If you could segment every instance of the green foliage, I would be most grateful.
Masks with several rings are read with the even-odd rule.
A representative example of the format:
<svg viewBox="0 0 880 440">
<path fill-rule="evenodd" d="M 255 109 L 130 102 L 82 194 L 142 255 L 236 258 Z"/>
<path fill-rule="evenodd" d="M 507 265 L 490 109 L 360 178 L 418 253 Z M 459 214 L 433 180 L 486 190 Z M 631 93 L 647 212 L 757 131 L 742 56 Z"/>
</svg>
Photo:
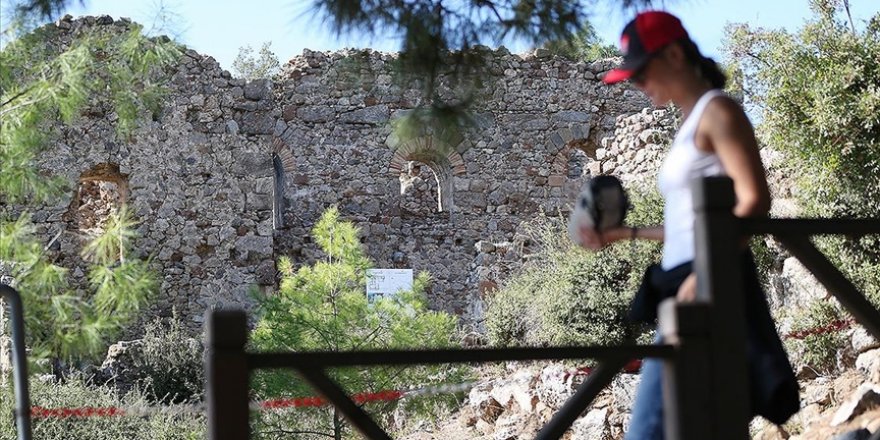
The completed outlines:
<svg viewBox="0 0 880 440">
<path fill-rule="evenodd" d="M 289 259 L 283 258 L 278 265 L 282 278 L 278 292 L 266 295 L 258 294 L 258 319 L 251 339 L 254 349 L 264 351 L 342 351 L 353 350 L 451 347 L 455 345 L 456 318 L 446 313 L 428 310 L 424 292 L 430 278 L 423 271 L 416 279 L 412 290 L 368 303 L 365 293 L 366 271 L 371 265 L 359 242 L 356 229 L 351 223 L 340 221 L 337 208 L 329 208 L 311 231 L 315 242 L 325 254 L 324 260 L 295 269 Z M 417 386 L 461 379 L 464 370 L 439 367 L 422 367 L 400 368 L 385 367 L 381 368 L 339 368 L 330 372 L 331 377 L 351 393 L 399 389 L 406 386 Z M 261 435 L 271 438 L 269 433 L 282 429 L 287 432 L 315 430 L 332 435 L 348 432 L 339 415 L 331 409 L 314 409 L 308 417 L 271 414 L 261 416 Z M 252 383 L 262 398 L 308 396 L 315 392 L 293 373 L 271 371 L 256 374 Z M 430 407 L 437 403 L 437 399 L 417 399 L 403 404 L 406 410 Z M 375 410 L 385 413 L 394 407 L 394 403 L 382 403 Z"/>
<path fill-rule="evenodd" d="M 276 78 L 280 73 L 280 63 L 276 54 L 271 51 L 271 42 L 265 42 L 261 47 L 258 53 L 254 54 L 253 48 L 248 45 L 239 48 L 239 52 L 232 64 L 232 69 L 236 77 L 251 80 L 265 78 Z"/>
<path fill-rule="evenodd" d="M 66 123 L 73 122 L 92 105 L 100 101 L 110 102 L 120 137 L 127 137 L 135 127 L 136 121 L 147 112 L 157 112 L 162 101 L 163 70 L 175 61 L 180 52 L 175 44 L 162 40 L 150 40 L 141 35 L 141 27 L 133 25 L 128 32 L 120 34 L 115 27 L 108 31 L 99 27 L 75 38 L 70 46 L 63 49 L 47 44 L 55 31 L 50 28 L 42 28 L 12 41 L 0 51 L 0 196 L 14 203 L 24 201 L 42 201 L 58 194 L 62 184 L 36 168 L 35 159 L 57 134 L 45 127 L 59 117 Z"/>
<path fill-rule="evenodd" d="M 814 17 L 796 33 L 774 30 L 754 29 L 744 24 L 733 25 L 728 30 L 726 49 L 728 63 L 741 71 L 747 103 L 760 112 L 763 119 L 759 132 L 765 144 L 787 154 L 791 161 L 792 174 L 801 180 L 800 194 L 809 215 L 836 216 L 874 216 L 880 203 L 880 147 L 880 29 L 870 26 L 860 32 L 853 32 L 839 16 L 839 3 L 825 0 L 813 0 Z M 880 13 L 871 20 L 880 21 Z"/>
<path fill-rule="evenodd" d="M 785 154 L 788 161 L 789 174 L 797 183 L 796 195 L 807 217 L 876 217 L 880 206 L 880 126 L 880 13 L 875 14 L 863 29 L 857 29 L 854 22 L 847 24 L 842 17 L 846 3 L 832 0 L 812 0 L 813 18 L 795 33 L 778 30 L 754 29 L 745 24 L 732 25 L 727 30 L 726 54 L 728 63 L 741 74 L 743 92 L 748 105 L 762 117 L 758 132 L 763 143 Z M 880 236 L 856 238 L 829 237 L 817 239 L 817 244 L 876 305 L 880 303 Z"/>
<path fill-rule="evenodd" d="M 156 282 L 146 262 L 128 258 L 127 240 L 131 237 L 132 220 L 125 210 L 110 216 L 103 232 L 84 250 L 84 258 L 92 264 L 89 270 L 89 280 L 93 291 L 89 294 L 72 291 L 66 283 L 66 270 L 51 263 L 44 253 L 43 246 L 27 216 L 23 216 L 13 222 L 0 222 L 0 261 L 5 262 L 5 272 L 15 280 L 15 286 L 21 294 L 26 312 L 27 343 L 31 350 L 30 359 L 58 359 L 69 361 L 89 359 L 99 355 L 123 326 L 130 322 L 156 289 Z"/>
<path fill-rule="evenodd" d="M 576 61 L 582 61 L 587 62 L 605 58 L 621 56 L 619 50 L 614 46 L 606 43 L 600 39 L 593 26 L 589 23 L 585 22 L 582 27 L 572 35 L 570 39 L 566 40 L 555 40 L 545 43 L 544 48 L 550 50 L 553 54 L 567 58 Z"/>
<path fill-rule="evenodd" d="M 175 62 L 180 51 L 176 45 L 164 39 L 150 40 L 141 35 L 141 27 L 133 25 L 125 32 L 118 27 L 98 27 L 76 34 L 69 45 L 57 45 L 57 28 L 49 25 L 21 35 L 13 26 L 4 30 L 4 36 L 11 39 L 0 52 L 0 208 L 10 204 L 36 204 L 54 201 L 64 188 L 63 181 L 38 168 L 37 159 L 41 152 L 55 141 L 60 130 L 47 128 L 59 123 L 73 124 L 85 113 L 105 115 L 115 123 L 118 135 L 124 139 L 132 133 L 138 121 L 158 111 L 162 98 L 162 81 L 167 77 L 167 68 Z M 9 210 L 0 211 L 0 262 L 23 296 L 32 359 L 50 359 L 75 362 L 94 358 L 105 349 L 108 341 L 135 316 L 157 286 L 146 262 L 130 258 L 134 222 L 127 210 L 123 209 L 110 216 L 101 233 L 83 248 L 83 259 L 91 265 L 88 270 L 89 292 L 77 291 L 67 285 L 65 269 L 55 266 L 46 255 L 41 237 L 26 213 L 11 219 Z M 17 23 L 32 23 L 66 5 L 63 1 L 45 2 L 12 2 L 18 12 Z"/>
<path fill-rule="evenodd" d="M 185 415 L 173 415 L 168 413 L 145 416 L 100 417 L 80 418 L 42 418 L 33 420 L 33 438 L 44 440 L 198 440 L 206 437 L 206 419 L 202 416 L 189 414 Z M 70 407 L 81 408 L 85 407 L 102 408 L 125 406 L 144 407 L 152 404 L 146 395 L 135 389 L 121 396 L 112 388 L 89 385 L 80 377 L 71 377 L 63 383 L 48 383 L 38 380 L 31 380 L 31 399 L 32 405 L 49 409 Z M 4 389 L 0 396 L 0 413 L 7 415 L 0 418 L 0 438 L 9 439 L 16 438 L 13 414 L 14 403 L 13 394 L 10 389 Z"/>
<path fill-rule="evenodd" d="M 786 348 L 796 362 L 811 368 L 819 373 L 826 373 L 833 372 L 836 367 L 836 358 L 838 349 L 848 342 L 845 337 L 845 333 L 833 331 L 824 333 L 809 334 L 802 338 L 787 338 L 785 342 Z M 822 328 L 842 318 L 841 310 L 831 303 L 823 301 L 816 301 L 805 309 L 796 311 L 792 319 L 793 325 L 792 332 L 808 331 Z"/>
<path fill-rule="evenodd" d="M 526 226 L 532 241 L 541 247 L 514 277 L 489 299 L 486 315 L 486 323 L 489 339 L 495 345 L 609 345 L 638 339 L 645 330 L 642 326 L 626 322 L 625 317 L 632 296 L 636 291 L 642 275 L 648 265 L 659 260 L 660 248 L 655 242 L 619 242 L 599 252 L 587 252 L 570 242 L 562 219 L 544 216 L 540 216 Z M 628 217 L 628 223 L 639 226 L 659 224 L 662 216 L 662 202 L 658 193 L 644 191 L 632 195 L 634 208 Z"/>
<path fill-rule="evenodd" d="M 169 403 L 197 402 L 201 400 L 204 391 L 203 346 L 200 340 L 191 337 L 176 312 L 168 322 L 164 323 L 157 319 L 145 326 L 145 332 L 140 345 L 141 354 L 135 357 L 132 367 L 136 374 L 133 378 L 143 391 L 145 397 L 154 402 Z"/>
</svg>

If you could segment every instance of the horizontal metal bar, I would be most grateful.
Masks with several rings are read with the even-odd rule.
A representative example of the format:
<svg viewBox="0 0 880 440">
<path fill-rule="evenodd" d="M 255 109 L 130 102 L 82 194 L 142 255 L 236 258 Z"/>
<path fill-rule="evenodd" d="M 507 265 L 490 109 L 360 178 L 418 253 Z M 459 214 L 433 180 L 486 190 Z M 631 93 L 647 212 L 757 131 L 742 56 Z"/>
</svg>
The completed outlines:
<svg viewBox="0 0 880 440">
<path fill-rule="evenodd" d="M 598 395 L 613 379 L 629 359 L 617 359 L 600 363 L 591 373 L 573 396 L 569 398 L 548 423 L 537 433 L 535 440 L 559 440 L 565 432 L 570 429 L 575 420 L 586 410 Z"/>
<path fill-rule="evenodd" d="M 816 278 L 830 293 L 834 295 L 850 314 L 876 338 L 880 339 L 880 313 L 837 267 L 805 237 L 800 238 L 776 237 Z"/>
<path fill-rule="evenodd" d="M 799 219 L 786 218 L 778 219 L 756 218 L 744 218 L 740 220 L 743 233 L 750 234 L 767 234 L 791 236 L 816 235 L 826 235 L 830 234 L 841 235 L 855 235 L 880 234 L 880 219 Z"/>
<path fill-rule="evenodd" d="M 350 399 L 345 391 L 322 370 L 305 368 L 298 371 L 305 380 L 325 398 L 333 404 L 354 427 L 366 438 L 370 440 L 391 440 L 390 436 L 362 409 Z"/>
<path fill-rule="evenodd" d="M 602 347 L 591 346 L 577 347 L 506 348 L 474 349 L 406 350 L 342 352 L 248 353 L 248 362 L 251 369 L 282 368 L 322 368 L 338 366 L 399 365 L 457 363 L 526 360 L 579 359 L 600 359 L 669 358 L 673 356 L 675 348 L 669 345 L 629 345 Z"/>
</svg>

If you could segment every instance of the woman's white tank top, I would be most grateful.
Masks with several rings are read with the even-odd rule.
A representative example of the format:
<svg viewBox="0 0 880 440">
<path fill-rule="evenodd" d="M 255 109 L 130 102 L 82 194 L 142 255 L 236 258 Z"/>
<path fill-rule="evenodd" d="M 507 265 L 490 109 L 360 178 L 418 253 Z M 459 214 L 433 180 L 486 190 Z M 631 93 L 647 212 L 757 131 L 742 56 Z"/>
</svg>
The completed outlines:
<svg viewBox="0 0 880 440">
<path fill-rule="evenodd" d="M 695 218 L 690 184 L 693 179 L 700 177 L 726 175 L 725 171 L 717 155 L 699 150 L 695 143 L 695 134 L 701 118 L 708 103 L 714 98 L 724 94 L 721 90 L 713 89 L 701 96 L 688 116 L 681 126 L 660 169 L 658 179 L 658 187 L 665 200 L 664 213 L 664 241 L 661 265 L 663 269 L 670 269 L 695 258 L 694 223 Z"/>
</svg>

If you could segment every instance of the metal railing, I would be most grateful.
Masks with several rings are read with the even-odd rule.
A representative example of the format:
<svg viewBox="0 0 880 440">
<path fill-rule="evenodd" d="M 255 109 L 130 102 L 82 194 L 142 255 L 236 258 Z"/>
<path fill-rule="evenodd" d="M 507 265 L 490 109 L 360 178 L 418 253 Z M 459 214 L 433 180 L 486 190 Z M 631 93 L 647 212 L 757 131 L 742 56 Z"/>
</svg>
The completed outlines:
<svg viewBox="0 0 880 440">
<path fill-rule="evenodd" d="M 741 219 L 733 215 L 735 200 L 732 182 L 729 178 L 703 178 L 693 183 L 696 254 L 694 268 L 698 281 L 696 302 L 684 304 L 669 300 L 660 305 L 659 328 L 667 344 L 650 346 L 517 348 L 503 349 L 274 353 L 249 353 L 244 350 L 247 339 L 246 315 L 239 311 L 212 311 L 208 318 L 207 394 L 209 435 L 210 440 L 243 440 L 249 438 L 248 382 L 251 371 L 267 368 L 287 368 L 296 370 L 308 383 L 339 410 L 360 433 L 372 440 L 390 439 L 389 435 L 326 374 L 326 368 L 344 366 L 395 365 L 590 358 L 602 361 L 588 378 L 537 435 L 538 440 L 559 439 L 629 359 L 652 356 L 663 360 L 664 425 L 667 438 L 687 440 L 724 439 L 739 440 L 748 438 L 748 425 L 751 415 L 746 352 L 746 322 L 741 269 L 741 250 L 743 238 L 756 234 L 772 234 L 814 274 L 817 278 L 874 337 L 880 339 L 880 313 L 809 241 L 808 235 L 825 234 L 863 235 L 880 233 L 880 219 L 855 220 Z"/>
<path fill-rule="evenodd" d="M 808 240 L 808 235 L 827 234 L 863 235 L 880 233 L 880 220 L 739 219 L 731 213 L 735 202 L 732 181 L 726 178 L 705 178 L 694 183 L 696 258 L 693 265 L 698 279 L 696 303 L 680 304 L 673 300 L 660 304 L 659 323 L 666 344 L 647 346 L 521 348 L 496 349 L 278 353 L 246 353 L 248 329 L 244 311 L 218 310 L 210 312 L 206 323 L 208 336 L 206 369 L 207 383 L 208 432 L 210 440 L 244 440 L 249 438 L 249 377 L 254 369 L 289 368 L 298 371 L 304 379 L 332 404 L 369 440 L 390 439 L 389 435 L 326 374 L 326 368 L 344 366 L 396 365 L 591 358 L 601 361 L 575 393 L 535 437 L 541 440 L 558 439 L 629 360 L 643 357 L 663 359 L 663 385 L 665 438 L 688 440 L 748 438 L 749 407 L 744 306 L 740 259 L 742 238 L 755 234 L 771 234 L 801 261 L 873 337 L 880 339 L 880 313 L 836 267 Z M 30 411 L 24 341 L 24 323 L 20 296 L 14 289 L 0 284 L 0 293 L 11 308 L 17 422 L 20 440 L 31 440 Z"/>
<path fill-rule="evenodd" d="M 589 358 L 601 360 L 598 367 L 536 436 L 540 440 L 559 439 L 628 360 L 639 357 L 650 357 L 663 359 L 664 421 L 666 438 L 687 440 L 722 439 L 748 439 L 748 423 L 751 417 L 747 369 L 745 311 L 740 263 L 742 240 L 752 234 L 772 234 L 816 276 L 840 301 L 849 312 L 876 337 L 880 340 L 880 314 L 836 268 L 804 236 L 815 234 L 859 234 L 880 233 L 880 220 L 739 219 L 732 214 L 735 200 L 732 182 L 729 178 L 706 178 L 693 182 L 696 256 L 693 266 L 698 278 L 697 301 L 687 304 L 668 301 L 660 305 L 659 326 L 667 344 L 650 346 L 521 348 L 498 349 L 278 353 L 249 353 L 244 350 L 247 339 L 246 315 L 239 311 L 212 311 L 208 317 L 207 396 L 210 440 L 243 440 L 249 438 L 248 382 L 251 371 L 268 368 L 286 368 L 295 370 L 328 401 L 334 405 L 362 435 L 371 440 L 391 439 L 389 435 L 326 374 L 326 368 L 345 366 L 396 365 Z"/>
<path fill-rule="evenodd" d="M 4 284 L 0 284 L 0 297 L 5 301 L 9 308 L 12 343 L 12 355 L 15 397 L 15 417 L 19 440 L 31 440 L 31 418 L 27 362 L 25 345 L 24 318 L 22 302 L 20 294 L 13 288 Z"/>
</svg>

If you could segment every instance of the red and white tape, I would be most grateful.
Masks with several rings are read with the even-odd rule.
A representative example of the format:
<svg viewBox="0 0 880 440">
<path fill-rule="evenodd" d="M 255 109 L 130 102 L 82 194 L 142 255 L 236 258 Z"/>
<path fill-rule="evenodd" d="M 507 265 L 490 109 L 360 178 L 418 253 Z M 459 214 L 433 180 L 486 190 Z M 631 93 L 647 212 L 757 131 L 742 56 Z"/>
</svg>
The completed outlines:
<svg viewBox="0 0 880 440">
<path fill-rule="evenodd" d="M 53 418 L 67 419 L 72 418 L 107 417 L 132 416 L 136 417 L 163 414 L 184 414 L 197 415 L 205 413 L 205 404 L 179 404 L 161 406 L 135 405 L 112 407 L 48 408 L 33 406 L 31 412 L 32 417 L 36 419 Z M 468 391 L 480 383 L 478 382 L 464 382 L 455 384 L 446 384 L 423 387 L 410 390 L 387 390 L 371 393 L 358 393 L 351 396 L 352 400 L 358 404 L 386 401 L 394 401 L 410 397 L 457 393 Z M 249 407 L 255 411 L 279 410 L 292 408 L 319 407 L 330 404 L 324 398 L 316 396 L 283 398 L 252 402 Z M 784 339 L 803 339 L 810 336 L 841 331 L 852 326 L 853 320 L 837 320 L 825 326 L 791 332 L 785 335 Z M 581 367 L 561 373 L 564 381 L 572 377 L 589 375 L 592 371 L 592 367 Z M 637 373 L 641 367 L 641 359 L 635 359 L 627 364 L 622 370 L 627 373 Z"/>
</svg>

